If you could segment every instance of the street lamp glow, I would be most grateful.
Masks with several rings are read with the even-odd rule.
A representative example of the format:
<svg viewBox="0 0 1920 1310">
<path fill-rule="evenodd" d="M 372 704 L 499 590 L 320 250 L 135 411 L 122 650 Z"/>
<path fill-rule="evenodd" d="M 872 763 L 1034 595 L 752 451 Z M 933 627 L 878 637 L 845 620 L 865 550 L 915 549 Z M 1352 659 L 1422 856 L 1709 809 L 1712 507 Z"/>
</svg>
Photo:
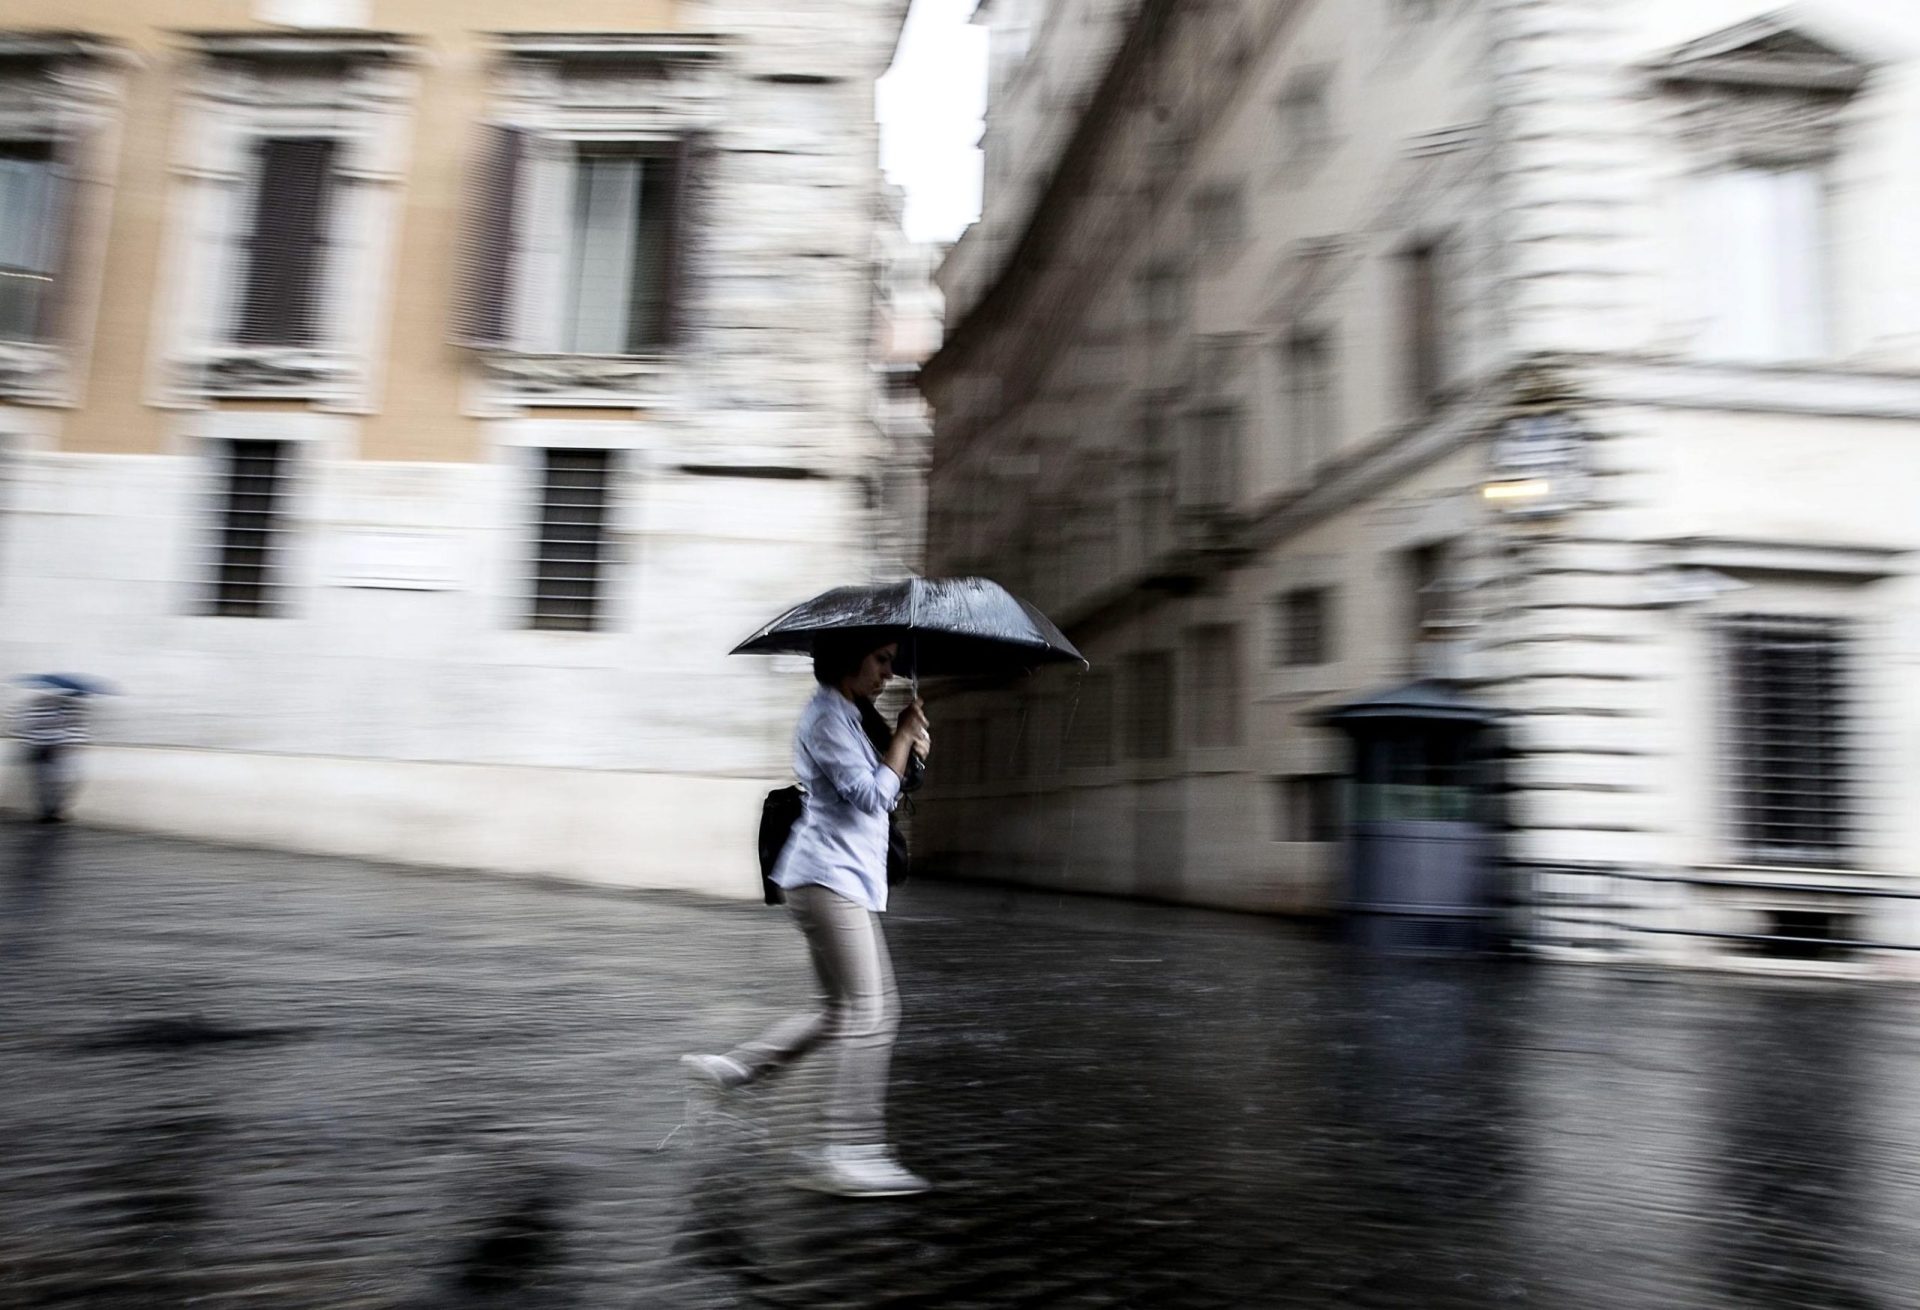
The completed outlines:
<svg viewBox="0 0 1920 1310">
<path fill-rule="evenodd" d="M 1539 500 L 1547 497 L 1551 491 L 1551 483 L 1545 479 L 1524 479 L 1489 483 L 1483 486 L 1483 499 L 1494 502 Z"/>
</svg>

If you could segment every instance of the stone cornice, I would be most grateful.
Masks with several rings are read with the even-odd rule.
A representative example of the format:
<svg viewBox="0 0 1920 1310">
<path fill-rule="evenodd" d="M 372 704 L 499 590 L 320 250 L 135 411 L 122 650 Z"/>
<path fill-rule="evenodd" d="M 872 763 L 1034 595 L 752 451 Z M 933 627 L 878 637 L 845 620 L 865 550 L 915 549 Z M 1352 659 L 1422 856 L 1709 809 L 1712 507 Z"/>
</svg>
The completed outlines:
<svg viewBox="0 0 1920 1310">
<path fill-rule="evenodd" d="M 400 33 L 377 31 L 342 31 L 290 32 L 255 30 L 221 31 L 184 31 L 176 34 L 207 57 L 269 62 L 326 59 L 365 61 L 417 62 L 423 54 L 416 39 Z"/>
<path fill-rule="evenodd" d="M 606 60 L 617 59 L 639 62 L 673 62 L 715 59 L 726 53 L 726 39 L 716 34 L 620 32 L 492 32 L 489 37 L 503 52 L 515 57 Z"/>
<path fill-rule="evenodd" d="M 1778 18 L 1769 16 L 1751 20 L 1684 45 L 1653 62 L 1648 69 L 1660 81 L 1712 87 L 1791 90 L 1848 94 L 1861 88 L 1872 70 L 1870 64 Z"/>
<path fill-rule="evenodd" d="M 84 32 L 0 30 L 0 62 L 18 61 L 39 62 L 74 60 L 133 62 L 132 53 L 114 41 Z"/>
</svg>

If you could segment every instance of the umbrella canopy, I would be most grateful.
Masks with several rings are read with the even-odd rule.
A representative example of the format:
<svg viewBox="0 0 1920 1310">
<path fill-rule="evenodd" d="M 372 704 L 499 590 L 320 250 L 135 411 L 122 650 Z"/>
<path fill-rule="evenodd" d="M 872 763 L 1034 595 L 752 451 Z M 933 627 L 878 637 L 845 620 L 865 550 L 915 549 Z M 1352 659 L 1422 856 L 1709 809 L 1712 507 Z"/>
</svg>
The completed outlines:
<svg viewBox="0 0 1920 1310">
<path fill-rule="evenodd" d="M 737 646 L 732 654 L 809 653 L 818 633 L 871 633 L 877 646 L 896 639 L 902 645 L 895 669 L 910 676 L 1007 672 L 1052 663 L 1088 663 L 1045 614 L 986 578 L 912 579 L 887 584 L 836 588 L 791 609 Z"/>
<path fill-rule="evenodd" d="M 69 674 L 45 673 L 16 678 L 16 682 L 25 686 L 48 690 L 63 691 L 83 695 L 113 694 L 113 689 L 107 684 L 99 680 Z"/>
</svg>

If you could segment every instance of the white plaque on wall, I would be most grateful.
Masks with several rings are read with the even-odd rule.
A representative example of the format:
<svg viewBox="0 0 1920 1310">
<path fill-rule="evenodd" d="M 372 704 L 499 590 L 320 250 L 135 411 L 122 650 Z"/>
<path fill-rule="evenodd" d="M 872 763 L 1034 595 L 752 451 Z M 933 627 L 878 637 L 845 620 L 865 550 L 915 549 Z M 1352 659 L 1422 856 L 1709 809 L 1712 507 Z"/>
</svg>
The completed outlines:
<svg viewBox="0 0 1920 1310">
<path fill-rule="evenodd" d="M 346 533 L 343 544 L 343 566 L 336 578 L 337 586 L 405 590 L 452 590 L 461 587 L 456 538 L 443 533 L 382 530 L 363 530 Z"/>
<path fill-rule="evenodd" d="M 255 0 L 254 9 L 255 17 L 261 22 L 297 28 L 321 28 L 364 29 L 371 23 L 370 0 Z"/>
</svg>

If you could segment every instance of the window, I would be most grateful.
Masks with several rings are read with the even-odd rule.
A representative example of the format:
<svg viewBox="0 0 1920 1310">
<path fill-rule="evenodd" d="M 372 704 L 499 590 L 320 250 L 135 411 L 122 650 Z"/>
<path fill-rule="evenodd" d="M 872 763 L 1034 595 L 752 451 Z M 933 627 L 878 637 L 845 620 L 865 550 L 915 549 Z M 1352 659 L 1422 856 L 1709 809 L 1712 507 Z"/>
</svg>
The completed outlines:
<svg viewBox="0 0 1920 1310">
<path fill-rule="evenodd" d="M 239 284 L 238 311 L 233 330 L 237 344 L 267 346 L 310 346 L 323 341 L 327 303 L 324 285 L 333 168 L 338 143 L 324 138 L 266 138 L 259 142 L 254 160 L 252 208 L 241 253 L 246 271 Z"/>
<path fill-rule="evenodd" d="M 1196 747 L 1215 749 L 1241 745 L 1243 713 L 1239 631 L 1231 625 L 1206 625 L 1189 630 L 1187 642 L 1188 667 L 1195 692 L 1193 710 L 1193 743 Z"/>
<path fill-rule="evenodd" d="M 1436 242 L 1413 247 L 1403 255 L 1405 351 L 1405 371 L 1410 400 L 1417 412 L 1424 413 L 1436 408 L 1443 398 L 1444 372 L 1442 250 Z"/>
<path fill-rule="evenodd" d="M 1409 649 L 1417 652 L 1421 646 L 1439 636 L 1438 629 L 1448 614 L 1451 597 L 1449 573 L 1449 547 L 1447 542 L 1433 542 L 1406 552 L 1405 572 L 1408 586 Z"/>
<path fill-rule="evenodd" d="M 1173 661 L 1170 652 L 1144 652 L 1129 656 L 1126 663 L 1128 687 L 1127 756 L 1134 760 L 1163 760 L 1172 754 L 1173 690 Z"/>
<path fill-rule="evenodd" d="M 1183 506 L 1189 509 L 1221 509 L 1233 505 L 1238 497 L 1243 441 L 1244 412 L 1237 405 L 1204 409 L 1192 416 L 1181 490 Z"/>
<path fill-rule="evenodd" d="M 1218 252 L 1228 251 L 1240 245 L 1245 237 L 1246 220 L 1243 187 L 1237 183 L 1221 183 L 1204 187 L 1193 196 L 1191 206 L 1194 237 L 1196 244 Z"/>
<path fill-rule="evenodd" d="M 608 497 L 612 453 L 602 449 L 550 449 L 545 452 L 535 551 L 530 626 L 537 629 L 589 631 L 599 627 Z"/>
<path fill-rule="evenodd" d="M 1150 270 L 1140 275 L 1136 285 L 1136 292 L 1141 319 L 1150 335 L 1159 338 L 1173 335 L 1186 318 L 1187 302 L 1185 279 L 1178 269 L 1163 267 Z"/>
<path fill-rule="evenodd" d="M 1274 650 L 1277 664 L 1295 667 L 1321 665 L 1332 660 L 1331 619 L 1331 593 L 1329 588 L 1315 587 L 1291 590 L 1276 600 Z"/>
<path fill-rule="evenodd" d="M 1066 753 L 1070 766 L 1076 768 L 1103 768 L 1111 765 L 1113 757 L 1113 740 L 1114 688 L 1111 674 L 1101 671 L 1090 671 L 1080 676 L 1069 710 Z"/>
<path fill-rule="evenodd" d="M 45 340 L 50 335 L 61 221 L 58 184 L 51 141 L 0 141 L 0 340 L 27 341 Z"/>
<path fill-rule="evenodd" d="M 224 464 L 214 545 L 213 575 L 205 612 L 228 617 L 272 617 L 280 613 L 281 570 L 280 545 L 285 529 L 286 480 L 289 461 L 288 443 L 271 440 L 236 440 L 217 443 Z"/>
<path fill-rule="evenodd" d="M 632 147 L 581 146 L 576 162 L 563 350 L 582 354 L 637 355 L 659 348 L 666 341 L 667 273 L 674 192 L 673 159 L 659 153 L 644 153 Z"/>
<path fill-rule="evenodd" d="M 1322 68 L 1305 70 L 1295 75 L 1276 105 L 1284 161 L 1291 163 L 1309 161 L 1325 152 L 1332 143 L 1333 133 L 1331 111 L 1331 70 Z"/>
<path fill-rule="evenodd" d="M 1342 834 L 1341 800 L 1343 779 L 1338 775 L 1302 775 L 1274 780 L 1275 841 L 1325 843 L 1340 841 Z"/>
<path fill-rule="evenodd" d="M 1700 280 L 1700 303 L 1706 317 L 1699 340 L 1700 353 L 1716 359 L 1752 362 L 1816 357 L 1826 349 L 1824 178 L 1818 168 L 1739 167 L 1706 174 L 1692 183 L 1690 221 L 1695 233 L 1693 262 Z"/>
<path fill-rule="evenodd" d="M 1334 354 L 1330 331 L 1317 329 L 1297 330 L 1286 343 L 1286 373 L 1292 442 L 1303 478 L 1310 477 L 1338 447 L 1338 404 Z"/>
<path fill-rule="evenodd" d="M 1735 842 L 1741 858 L 1767 864 L 1836 865 L 1845 863 L 1851 835 L 1852 806 L 1847 687 L 1848 632 L 1840 622 L 1825 619 L 1745 615 L 1725 622 L 1722 634 L 1728 675 L 1728 782 Z"/>
<path fill-rule="evenodd" d="M 458 338 L 473 348 L 619 357 L 657 354 L 674 344 L 682 297 L 684 204 L 694 148 L 692 140 L 571 142 L 539 137 L 518 128 L 494 127 L 478 173 L 474 220 L 467 234 Z M 564 212 L 549 220 L 536 200 L 550 183 L 565 197 Z M 562 224 L 559 230 L 544 230 L 548 222 Z"/>
</svg>

